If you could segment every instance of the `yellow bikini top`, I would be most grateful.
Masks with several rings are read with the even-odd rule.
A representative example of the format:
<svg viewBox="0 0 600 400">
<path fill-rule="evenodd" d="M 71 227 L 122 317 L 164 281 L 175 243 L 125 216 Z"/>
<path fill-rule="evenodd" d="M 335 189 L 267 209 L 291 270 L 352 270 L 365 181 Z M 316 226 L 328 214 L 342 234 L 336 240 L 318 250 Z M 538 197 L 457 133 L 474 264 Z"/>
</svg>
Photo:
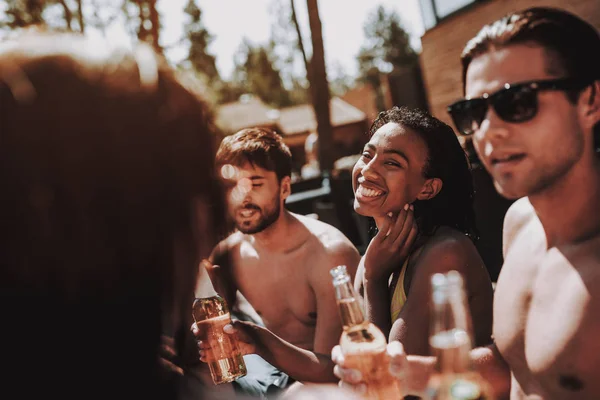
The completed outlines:
<svg viewBox="0 0 600 400">
<path fill-rule="evenodd" d="M 390 309 L 391 317 L 391 323 L 393 324 L 398 317 L 406 301 L 406 295 L 404 289 L 404 279 L 410 257 L 407 257 L 403 265 L 391 299 Z"/>
</svg>

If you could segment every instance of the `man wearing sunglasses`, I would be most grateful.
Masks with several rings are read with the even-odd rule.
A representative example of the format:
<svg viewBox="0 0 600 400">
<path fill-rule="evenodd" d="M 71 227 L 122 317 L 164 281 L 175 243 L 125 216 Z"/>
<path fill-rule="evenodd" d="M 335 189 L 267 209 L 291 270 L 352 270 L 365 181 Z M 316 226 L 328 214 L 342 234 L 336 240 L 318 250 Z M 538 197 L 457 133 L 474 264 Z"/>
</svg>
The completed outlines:
<svg viewBox="0 0 600 400">
<path fill-rule="evenodd" d="M 545 8 L 534 8 L 511 14 L 483 28 L 465 47 L 462 57 L 465 98 L 449 106 L 449 111 L 460 133 L 470 137 L 482 162 L 493 178 L 498 192 L 505 197 L 517 200 L 505 217 L 503 246 L 505 261 L 495 290 L 493 346 L 473 350 L 472 357 L 476 368 L 491 384 L 497 397 L 516 399 L 600 399 L 600 186 L 600 155 L 598 151 L 600 132 L 600 37 L 594 28 L 576 16 L 560 10 Z M 399 371 L 410 393 L 422 395 L 436 360 L 429 358 L 406 356 L 397 342 L 390 345 L 393 371 Z M 357 383 L 350 373 L 338 363 L 337 374 L 345 383 Z"/>
</svg>

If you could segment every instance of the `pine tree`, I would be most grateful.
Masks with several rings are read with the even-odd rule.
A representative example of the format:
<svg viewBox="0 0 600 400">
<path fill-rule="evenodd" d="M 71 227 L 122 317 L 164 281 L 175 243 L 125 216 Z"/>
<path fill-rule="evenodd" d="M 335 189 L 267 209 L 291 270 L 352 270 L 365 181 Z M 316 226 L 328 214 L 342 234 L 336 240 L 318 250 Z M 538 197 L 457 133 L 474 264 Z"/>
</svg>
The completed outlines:
<svg viewBox="0 0 600 400">
<path fill-rule="evenodd" d="M 216 60 L 215 56 L 209 53 L 208 48 L 214 38 L 207 30 L 202 21 L 202 11 L 196 4 L 194 0 L 189 0 L 183 11 L 189 16 L 189 21 L 185 27 L 185 33 L 186 37 L 189 42 L 189 51 L 188 58 L 194 70 L 199 73 L 205 75 L 208 81 L 215 83 L 221 80 L 219 73 L 216 67 Z"/>
</svg>

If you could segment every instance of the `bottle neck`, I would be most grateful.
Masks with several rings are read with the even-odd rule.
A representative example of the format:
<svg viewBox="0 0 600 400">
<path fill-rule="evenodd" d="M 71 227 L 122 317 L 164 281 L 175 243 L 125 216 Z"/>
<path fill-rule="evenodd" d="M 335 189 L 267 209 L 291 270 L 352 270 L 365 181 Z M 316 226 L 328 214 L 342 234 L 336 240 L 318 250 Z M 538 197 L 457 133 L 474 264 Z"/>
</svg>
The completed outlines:
<svg viewBox="0 0 600 400">
<path fill-rule="evenodd" d="M 438 361 L 438 372 L 445 373 L 463 373 L 470 370 L 470 357 L 469 353 L 472 348 L 472 337 L 469 311 L 462 286 L 450 285 L 433 288 L 432 297 L 432 319 L 430 327 L 430 345 L 432 355 L 437 355 Z"/>
<path fill-rule="evenodd" d="M 336 298 L 344 330 L 346 330 L 358 325 L 364 324 L 366 320 L 364 313 L 361 307 L 361 303 L 348 276 L 348 279 L 334 281 L 334 286 L 336 294 Z"/>
</svg>

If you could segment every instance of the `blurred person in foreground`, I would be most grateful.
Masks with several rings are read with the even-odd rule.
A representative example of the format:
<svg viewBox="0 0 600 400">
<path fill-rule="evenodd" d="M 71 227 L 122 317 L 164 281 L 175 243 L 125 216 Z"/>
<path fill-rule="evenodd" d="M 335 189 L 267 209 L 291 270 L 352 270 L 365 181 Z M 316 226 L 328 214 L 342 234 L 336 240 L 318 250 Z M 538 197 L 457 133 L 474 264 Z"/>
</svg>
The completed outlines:
<svg viewBox="0 0 600 400">
<path fill-rule="evenodd" d="M 207 106 L 194 92 L 184 86 L 146 44 L 131 50 L 113 48 L 104 42 L 73 35 L 29 33 L 0 44 L 0 254 L 1 329 L 3 376 L 3 389 L 20 398 L 55 397 L 63 399 L 176 398 L 182 370 L 176 363 L 191 323 L 191 306 L 200 258 L 208 256 L 217 240 L 216 232 L 223 213 L 221 192 L 213 173 L 213 127 Z M 171 335 L 171 340 L 160 340 L 163 334 Z"/>
<path fill-rule="evenodd" d="M 209 266 L 209 274 L 217 292 L 224 296 L 230 307 L 235 307 L 238 291 L 251 307 L 250 316 L 254 316 L 254 322 L 236 321 L 225 332 L 238 335 L 243 354 L 256 354 L 268 362 L 247 359 L 248 375 L 233 382 L 236 391 L 261 397 L 279 393 L 293 382 L 337 382 L 330 357 L 331 350 L 338 342 L 342 331 L 342 327 L 329 270 L 339 265 L 346 265 L 353 277 L 360 258 L 357 249 L 338 229 L 315 219 L 289 212 L 284 204 L 291 191 L 291 152 L 280 135 L 266 128 L 249 128 L 224 138 L 217 153 L 216 162 L 226 187 L 228 213 L 235 225 L 236 230 L 216 247 L 211 257 L 214 266 Z M 207 360 L 201 350 L 202 360 Z"/>
<path fill-rule="evenodd" d="M 597 30 L 580 18 L 562 10 L 547 8 L 532 8 L 510 14 L 484 27 L 466 46 L 462 54 L 465 99 L 450 105 L 449 110 L 460 133 L 472 136 L 475 148 L 483 164 L 493 177 L 496 188 L 505 198 L 518 199 L 507 212 L 503 232 L 504 264 L 497 283 L 494 304 L 494 346 L 472 350 L 473 364 L 493 386 L 498 397 L 515 399 L 600 399 L 600 382 L 597 378 L 600 367 L 600 321 L 597 311 L 600 307 L 600 163 L 598 151 L 600 133 L 600 58 L 590 55 L 600 51 L 600 36 Z M 433 359 L 406 355 L 399 342 L 391 343 L 393 369 L 416 394 L 422 393 L 434 363 Z M 347 383 L 354 382 L 352 372 L 341 369 L 337 372 Z"/>
</svg>

